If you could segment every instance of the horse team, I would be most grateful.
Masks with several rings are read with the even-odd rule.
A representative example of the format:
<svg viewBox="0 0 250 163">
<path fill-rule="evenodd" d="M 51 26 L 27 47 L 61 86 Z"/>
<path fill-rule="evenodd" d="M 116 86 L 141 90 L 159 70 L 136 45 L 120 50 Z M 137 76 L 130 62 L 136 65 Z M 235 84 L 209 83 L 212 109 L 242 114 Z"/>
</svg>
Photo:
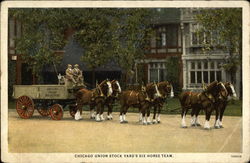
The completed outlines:
<svg viewBox="0 0 250 163">
<path fill-rule="evenodd" d="M 127 123 L 126 114 L 130 107 L 138 108 L 139 114 L 139 121 L 145 125 L 155 123 L 160 123 L 160 114 L 164 103 L 168 97 L 174 97 L 173 87 L 171 83 L 165 81 L 157 83 L 149 83 L 146 85 L 142 85 L 138 90 L 128 90 L 122 91 L 119 83 L 116 79 L 111 81 L 107 79 L 96 85 L 96 88 L 91 90 L 84 88 L 82 88 L 75 93 L 76 99 L 76 104 L 72 111 L 76 120 L 82 119 L 82 107 L 85 105 L 89 105 L 90 111 L 90 118 L 94 119 L 98 122 L 106 120 L 103 115 L 105 105 L 108 109 L 107 118 L 109 120 L 113 119 L 112 112 L 113 105 L 115 101 L 119 101 L 121 106 L 120 109 L 120 113 L 119 117 L 120 123 Z M 182 110 L 181 115 L 182 120 L 181 125 L 183 128 L 187 127 L 185 120 L 186 115 L 189 109 L 191 109 L 191 126 L 201 126 L 198 117 L 201 110 L 205 110 L 205 120 L 204 129 L 210 129 L 209 121 L 212 113 L 215 109 L 216 115 L 215 128 L 222 128 L 222 118 L 229 99 L 232 97 L 236 97 L 234 86 L 228 82 L 225 83 L 214 81 L 204 88 L 202 92 L 182 92 L 179 96 L 179 98 Z M 153 108 L 153 122 L 150 118 L 150 109 Z"/>
</svg>

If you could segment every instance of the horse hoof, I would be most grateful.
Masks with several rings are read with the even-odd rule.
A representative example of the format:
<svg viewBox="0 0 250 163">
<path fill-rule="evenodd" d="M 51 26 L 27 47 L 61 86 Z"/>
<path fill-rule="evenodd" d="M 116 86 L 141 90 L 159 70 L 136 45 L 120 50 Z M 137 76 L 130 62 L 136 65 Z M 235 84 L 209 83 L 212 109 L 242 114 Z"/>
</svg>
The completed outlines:
<svg viewBox="0 0 250 163">
<path fill-rule="evenodd" d="M 197 126 L 202 126 L 199 124 L 199 123 L 195 125 Z"/>
<path fill-rule="evenodd" d="M 147 122 L 148 125 L 152 125 L 152 122 Z"/>
<path fill-rule="evenodd" d="M 128 121 L 126 120 L 124 120 L 123 123 L 128 123 Z"/>
<path fill-rule="evenodd" d="M 195 127 L 196 125 L 195 124 L 191 124 L 191 127 Z"/>
<path fill-rule="evenodd" d="M 187 128 L 187 126 L 182 126 L 182 128 Z"/>
<path fill-rule="evenodd" d="M 218 127 L 223 128 L 225 128 L 221 125 Z"/>
<path fill-rule="evenodd" d="M 204 128 L 206 130 L 210 130 L 210 128 L 206 128 L 208 127 Z"/>
<path fill-rule="evenodd" d="M 157 121 L 157 123 L 161 123 L 161 121 Z"/>
<path fill-rule="evenodd" d="M 214 126 L 215 129 L 220 129 L 220 126 Z"/>
<path fill-rule="evenodd" d="M 143 123 L 143 125 L 147 125 L 147 123 Z"/>
</svg>

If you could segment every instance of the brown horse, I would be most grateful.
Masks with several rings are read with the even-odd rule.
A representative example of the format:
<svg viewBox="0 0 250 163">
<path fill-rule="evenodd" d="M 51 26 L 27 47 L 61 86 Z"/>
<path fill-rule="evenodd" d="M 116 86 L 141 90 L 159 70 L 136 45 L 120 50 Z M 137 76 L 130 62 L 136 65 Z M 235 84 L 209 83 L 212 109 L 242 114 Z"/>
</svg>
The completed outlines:
<svg viewBox="0 0 250 163">
<path fill-rule="evenodd" d="M 77 108 L 77 112 L 75 116 L 76 121 L 77 120 L 81 119 L 82 109 L 83 105 L 89 105 L 90 107 L 90 111 L 92 111 L 94 109 L 95 105 L 97 109 L 95 119 L 98 122 L 104 120 L 103 114 L 105 101 L 107 97 L 111 96 L 113 92 L 112 89 L 111 84 L 109 80 L 104 80 L 99 85 L 97 84 L 96 88 L 92 90 L 89 90 L 84 88 L 79 90 L 76 94 Z"/>
<path fill-rule="evenodd" d="M 214 126 L 216 128 L 223 128 L 222 123 L 222 121 L 223 115 L 229 100 L 232 98 L 236 98 L 237 97 L 233 84 L 229 83 L 231 82 L 226 82 L 224 83 L 223 83 L 227 91 L 227 92 L 226 96 L 221 95 L 222 98 L 218 98 L 216 101 L 215 108 L 216 106 L 216 118 L 215 118 L 216 120 Z"/>
<path fill-rule="evenodd" d="M 162 81 L 157 84 L 158 88 L 159 91 L 162 96 L 155 99 L 153 105 L 154 108 L 153 123 L 160 123 L 160 116 L 161 110 L 163 106 L 164 102 L 165 102 L 167 97 L 170 96 L 171 98 L 174 97 L 173 87 L 172 84 L 171 84 L 167 81 Z M 156 111 L 157 113 L 157 120 L 156 117 Z"/>
<path fill-rule="evenodd" d="M 156 98 L 161 97 L 161 95 L 159 91 L 156 83 L 150 83 L 145 86 L 147 87 L 142 86 L 142 90 L 138 91 L 131 90 L 123 91 L 120 98 L 121 105 L 120 116 L 120 123 L 125 123 L 129 122 L 126 119 L 126 114 L 128 110 L 129 107 L 134 107 L 139 108 L 139 112 L 141 112 L 143 117 L 143 124 L 151 124 L 150 117 L 150 108 L 152 104 Z M 146 120 L 145 115 L 147 112 L 147 118 Z"/>
<path fill-rule="evenodd" d="M 111 83 L 112 88 L 113 92 L 112 95 L 106 98 L 105 105 L 106 106 L 108 107 L 107 118 L 108 120 L 112 120 L 113 119 L 112 114 L 113 104 L 114 104 L 116 100 L 118 100 L 119 95 L 121 92 L 121 88 L 119 82 L 116 80 L 112 80 Z"/>
<path fill-rule="evenodd" d="M 221 98 L 227 94 L 227 90 L 222 82 L 214 81 L 204 90 L 200 93 L 196 92 L 183 92 L 179 97 L 182 109 L 181 118 L 182 116 L 182 127 L 185 128 L 187 127 L 185 122 L 185 118 L 187 113 L 189 109 L 192 109 L 191 114 L 192 117 L 191 122 L 191 126 L 195 125 L 199 126 L 200 125 L 197 117 L 201 109 L 205 109 L 206 119 L 204 126 L 205 129 L 210 129 L 209 121 L 211 116 L 212 111 L 216 108 L 215 107 L 216 98 Z"/>
</svg>

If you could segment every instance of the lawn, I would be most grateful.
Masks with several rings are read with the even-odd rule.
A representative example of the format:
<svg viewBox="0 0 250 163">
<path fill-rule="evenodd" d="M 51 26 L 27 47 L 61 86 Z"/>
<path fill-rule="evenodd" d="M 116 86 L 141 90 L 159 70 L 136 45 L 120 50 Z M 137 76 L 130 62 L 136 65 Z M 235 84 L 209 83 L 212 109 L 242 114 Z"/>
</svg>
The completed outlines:
<svg viewBox="0 0 250 163">
<path fill-rule="evenodd" d="M 170 98 L 172 99 L 167 99 L 167 103 L 164 104 L 162 111 L 163 114 L 180 114 L 181 112 L 180 104 L 178 98 Z M 234 101 L 230 101 L 225 111 L 224 115 L 231 116 L 242 116 L 242 101 L 240 100 L 236 100 Z M 119 112 L 120 110 L 120 106 L 117 102 L 114 106 L 113 111 L 115 112 Z M 14 107 L 15 109 L 15 101 L 11 100 L 9 102 L 9 108 L 13 109 Z M 136 108 L 129 108 L 128 112 L 138 112 L 138 109 Z M 84 110 L 88 111 L 89 109 L 89 107 L 88 106 L 84 106 Z M 201 111 L 201 114 L 204 114 L 204 111 Z M 153 109 L 151 109 L 151 114 L 153 111 Z M 65 109 L 66 110 L 68 110 L 67 106 Z M 187 114 L 190 114 L 190 110 L 189 113 Z M 107 110 L 107 108 L 104 109 Z"/>
</svg>

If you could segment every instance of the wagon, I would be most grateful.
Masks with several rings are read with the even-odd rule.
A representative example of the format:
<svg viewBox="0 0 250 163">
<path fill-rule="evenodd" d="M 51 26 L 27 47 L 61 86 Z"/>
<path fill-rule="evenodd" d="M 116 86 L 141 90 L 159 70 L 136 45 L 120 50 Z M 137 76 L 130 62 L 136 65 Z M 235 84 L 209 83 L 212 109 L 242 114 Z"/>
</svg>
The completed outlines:
<svg viewBox="0 0 250 163">
<path fill-rule="evenodd" d="M 74 117 L 76 110 L 76 99 L 74 95 L 74 92 L 80 88 L 71 87 L 65 84 L 66 85 L 14 85 L 13 88 L 13 98 L 16 99 L 16 108 L 18 115 L 22 118 L 26 119 L 31 118 L 33 114 L 35 109 L 43 116 L 48 116 L 50 115 L 53 120 L 61 120 L 63 117 L 63 108 L 65 108 L 68 104 L 69 108 L 70 116 Z"/>
</svg>

